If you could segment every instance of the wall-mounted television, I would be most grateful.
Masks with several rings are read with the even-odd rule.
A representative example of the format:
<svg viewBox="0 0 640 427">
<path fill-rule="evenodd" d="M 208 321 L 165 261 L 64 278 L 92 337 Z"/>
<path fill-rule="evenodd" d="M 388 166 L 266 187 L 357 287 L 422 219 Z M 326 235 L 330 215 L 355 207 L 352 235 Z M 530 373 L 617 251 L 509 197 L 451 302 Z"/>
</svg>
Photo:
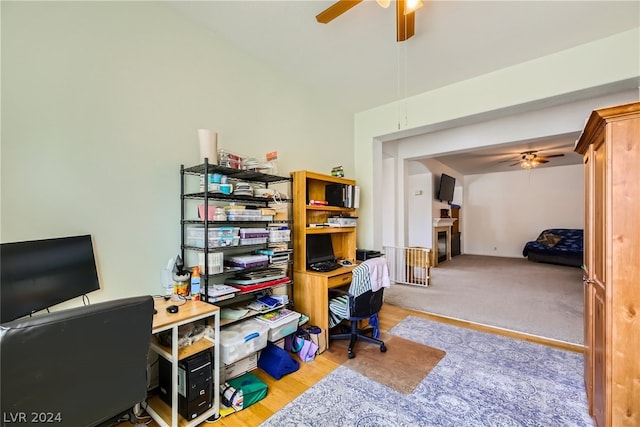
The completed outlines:
<svg viewBox="0 0 640 427">
<path fill-rule="evenodd" d="M 39 311 L 99 289 L 99 280 L 95 260 L 91 235 L 76 236 L 0 244 L 0 322 L 4 323 Z"/>
<path fill-rule="evenodd" d="M 442 202 L 446 202 L 450 204 L 453 200 L 456 179 L 455 178 L 443 173 L 440 178 L 438 193 L 437 199 Z"/>
</svg>

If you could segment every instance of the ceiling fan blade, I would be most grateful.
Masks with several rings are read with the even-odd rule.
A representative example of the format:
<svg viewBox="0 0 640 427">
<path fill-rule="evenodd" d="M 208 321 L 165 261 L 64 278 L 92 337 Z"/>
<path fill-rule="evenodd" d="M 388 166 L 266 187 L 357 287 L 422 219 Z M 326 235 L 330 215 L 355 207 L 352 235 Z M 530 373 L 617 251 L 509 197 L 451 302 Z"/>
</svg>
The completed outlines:
<svg viewBox="0 0 640 427">
<path fill-rule="evenodd" d="M 560 157 L 564 156 L 564 154 L 556 154 L 554 155 L 542 155 L 538 157 L 545 159 L 551 158 Z"/>
<path fill-rule="evenodd" d="M 515 166 L 520 164 L 522 162 L 519 161 L 510 165 L 508 166 Z"/>
<path fill-rule="evenodd" d="M 537 158 L 533 160 L 535 163 L 539 163 L 541 164 L 550 162 L 548 161 L 550 160 L 546 160 L 542 158 Z"/>
<path fill-rule="evenodd" d="M 415 11 L 408 14 L 404 14 L 406 0 L 396 0 L 396 22 L 397 38 L 397 42 L 405 41 L 410 38 L 415 34 Z"/>
<path fill-rule="evenodd" d="M 326 24 L 344 13 L 362 1 L 363 0 L 340 0 L 328 8 L 316 15 L 317 22 Z"/>
</svg>

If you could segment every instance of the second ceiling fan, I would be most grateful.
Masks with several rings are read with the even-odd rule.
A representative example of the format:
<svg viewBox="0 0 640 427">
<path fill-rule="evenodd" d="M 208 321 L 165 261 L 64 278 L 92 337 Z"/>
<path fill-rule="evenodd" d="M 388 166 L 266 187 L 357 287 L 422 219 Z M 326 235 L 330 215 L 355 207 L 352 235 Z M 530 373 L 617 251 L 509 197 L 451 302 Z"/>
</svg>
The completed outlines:
<svg viewBox="0 0 640 427">
<path fill-rule="evenodd" d="M 545 155 L 537 154 L 539 150 L 533 150 L 520 153 L 520 159 L 514 163 L 508 166 L 514 166 L 519 165 L 525 169 L 531 169 L 536 167 L 541 164 L 548 163 L 550 158 L 562 157 L 564 154 Z"/>
<path fill-rule="evenodd" d="M 423 5 L 421 0 L 396 0 L 396 40 L 399 42 L 405 41 L 415 34 L 415 10 Z M 328 8 L 323 11 L 316 16 L 317 22 L 326 24 L 341 15 L 361 2 L 363 0 L 339 0 Z M 390 0 L 376 0 L 379 5 L 385 8 L 390 5 Z"/>
</svg>

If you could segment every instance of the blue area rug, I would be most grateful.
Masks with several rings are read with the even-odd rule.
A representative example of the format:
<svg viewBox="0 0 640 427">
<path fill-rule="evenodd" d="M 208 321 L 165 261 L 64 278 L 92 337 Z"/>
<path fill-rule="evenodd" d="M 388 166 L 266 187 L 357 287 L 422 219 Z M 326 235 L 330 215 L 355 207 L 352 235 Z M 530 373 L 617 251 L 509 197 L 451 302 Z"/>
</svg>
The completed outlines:
<svg viewBox="0 0 640 427">
<path fill-rule="evenodd" d="M 410 395 L 401 394 L 344 366 L 339 367 L 263 423 L 264 427 L 301 426 L 425 426 L 441 427 L 490 426 L 589 427 L 594 425 L 589 415 L 583 379 L 583 355 L 526 342 L 409 316 L 393 328 L 388 333 L 446 351 L 446 355 Z"/>
</svg>

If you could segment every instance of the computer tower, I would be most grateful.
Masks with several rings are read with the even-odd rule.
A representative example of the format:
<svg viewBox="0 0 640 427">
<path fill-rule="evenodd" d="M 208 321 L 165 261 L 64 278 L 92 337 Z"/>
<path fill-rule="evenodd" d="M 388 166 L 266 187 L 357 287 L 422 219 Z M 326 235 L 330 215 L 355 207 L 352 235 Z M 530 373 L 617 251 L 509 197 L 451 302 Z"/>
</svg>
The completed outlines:
<svg viewBox="0 0 640 427">
<path fill-rule="evenodd" d="M 178 362 L 178 413 L 187 420 L 192 420 L 212 407 L 213 377 L 212 355 L 210 350 L 206 350 L 184 359 Z M 160 356 L 159 363 L 159 382 L 160 396 L 164 402 L 171 406 L 172 402 L 171 393 L 172 387 L 171 362 Z"/>
</svg>

